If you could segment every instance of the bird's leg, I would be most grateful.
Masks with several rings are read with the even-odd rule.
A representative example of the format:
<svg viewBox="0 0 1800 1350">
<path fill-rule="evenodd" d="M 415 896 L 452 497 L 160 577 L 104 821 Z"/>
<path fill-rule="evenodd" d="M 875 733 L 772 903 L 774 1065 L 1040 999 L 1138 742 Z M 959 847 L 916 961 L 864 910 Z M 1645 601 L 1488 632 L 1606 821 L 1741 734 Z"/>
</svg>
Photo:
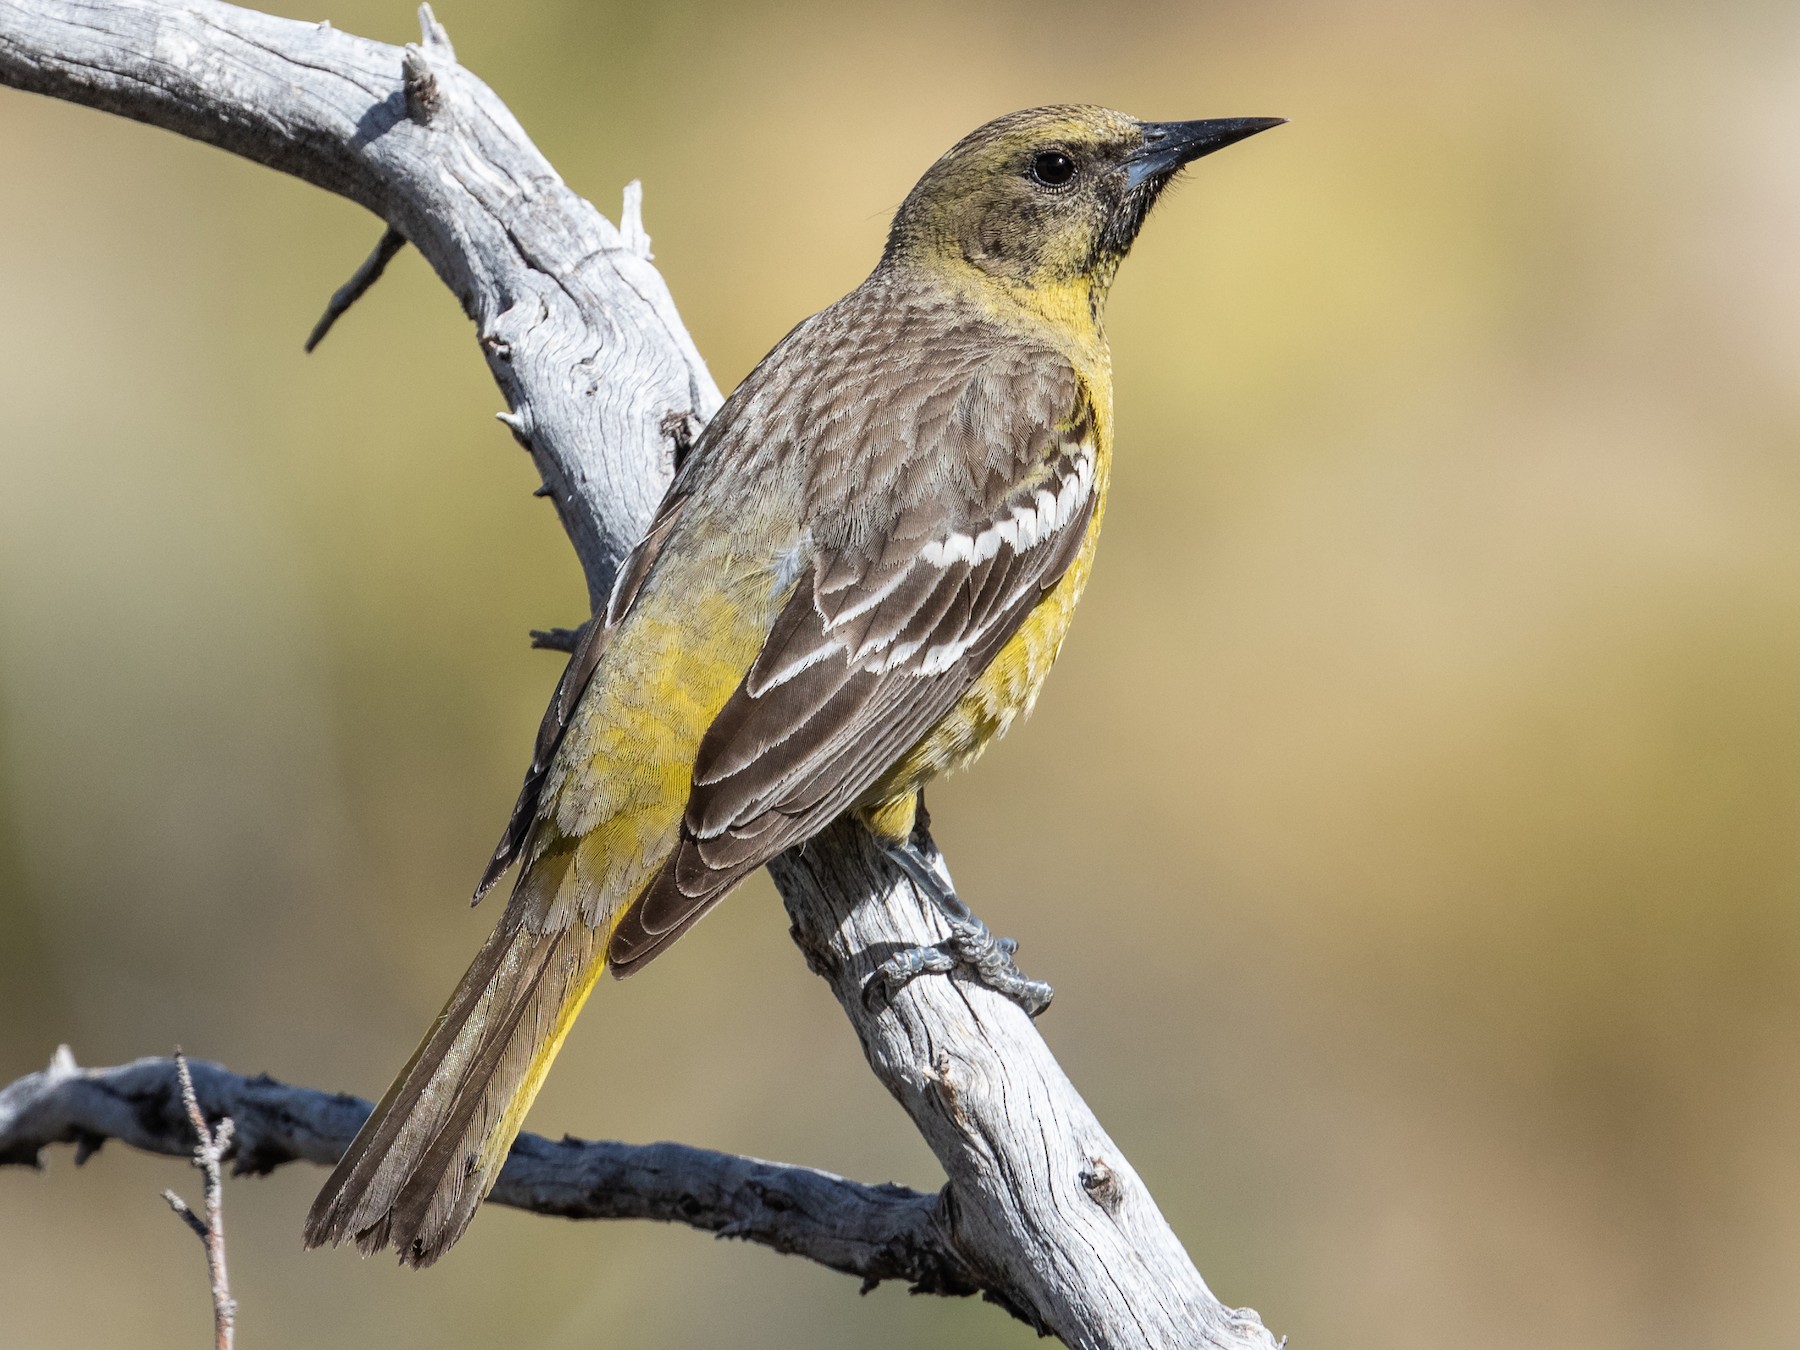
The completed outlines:
<svg viewBox="0 0 1800 1350">
<path fill-rule="evenodd" d="M 904 986 L 923 974 L 945 974 L 963 968 L 979 983 L 1012 1000 L 1034 1018 L 1048 1007 L 1054 994 L 1050 984 L 1025 977 L 1012 957 L 1018 945 L 1011 938 L 995 938 L 934 866 L 925 849 L 936 847 L 930 843 L 921 799 L 918 824 L 910 834 L 898 841 L 877 837 L 889 859 L 904 872 L 919 894 L 939 909 L 950 928 L 950 936 L 937 945 L 904 949 L 878 966 L 865 987 L 865 1000 L 890 999 Z"/>
</svg>

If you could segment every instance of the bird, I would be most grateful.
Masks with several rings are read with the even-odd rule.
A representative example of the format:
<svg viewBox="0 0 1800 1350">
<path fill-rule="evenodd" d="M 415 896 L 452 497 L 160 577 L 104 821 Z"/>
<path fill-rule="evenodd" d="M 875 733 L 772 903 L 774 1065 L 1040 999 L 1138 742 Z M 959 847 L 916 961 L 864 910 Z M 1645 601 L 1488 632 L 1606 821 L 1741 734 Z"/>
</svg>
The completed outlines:
<svg viewBox="0 0 1800 1350">
<path fill-rule="evenodd" d="M 495 930 L 320 1192 L 304 1226 L 307 1247 L 353 1240 L 366 1255 L 391 1245 L 407 1266 L 431 1265 L 461 1237 L 493 1183 L 569 1028 L 603 971 L 631 975 L 665 950 L 748 874 L 848 813 L 949 922 L 948 943 L 891 957 L 869 982 L 871 994 L 893 999 L 914 978 L 958 968 L 1038 1014 L 1051 989 L 1027 977 L 930 862 L 919 828 L 925 784 L 969 763 L 1033 705 L 1063 642 L 1093 561 L 1112 466 L 1112 377 L 1103 306 L 1118 269 L 1162 191 L 1189 163 L 1286 120 L 1254 117 L 1152 123 L 1091 105 L 1056 105 L 1004 115 L 971 132 L 929 167 L 898 208 L 875 270 L 848 295 L 795 327 L 745 378 L 689 448 L 645 536 L 623 561 L 607 603 L 583 628 L 544 717 L 521 794 L 475 894 L 478 902 L 515 863 L 519 872 Z"/>
</svg>

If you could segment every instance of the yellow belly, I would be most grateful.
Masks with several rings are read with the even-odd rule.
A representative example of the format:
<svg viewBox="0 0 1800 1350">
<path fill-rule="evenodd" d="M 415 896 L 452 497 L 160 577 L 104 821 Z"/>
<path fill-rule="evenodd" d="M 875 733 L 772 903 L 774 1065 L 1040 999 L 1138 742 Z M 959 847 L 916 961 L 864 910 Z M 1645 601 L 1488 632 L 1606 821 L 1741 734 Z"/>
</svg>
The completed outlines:
<svg viewBox="0 0 1800 1350">
<path fill-rule="evenodd" d="M 1097 456 L 1094 509 L 1080 551 L 1056 587 L 1033 610 L 952 710 L 885 774 L 865 799 L 864 817 L 878 834 L 902 838 L 912 827 L 913 795 L 935 776 L 968 766 L 1017 719 L 1030 711 L 1061 648 L 1091 569 L 1103 517 L 1110 472 L 1110 455 L 1104 447 Z"/>
<path fill-rule="evenodd" d="M 758 558 L 746 563 L 720 539 L 691 539 L 686 550 L 672 557 L 655 590 L 645 595 L 617 632 L 573 718 L 546 781 L 522 889 L 539 892 L 544 929 L 563 926 L 575 919 L 607 929 L 676 845 L 700 741 L 754 660 L 787 594 L 771 588 L 771 568 Z"/>
</svg>

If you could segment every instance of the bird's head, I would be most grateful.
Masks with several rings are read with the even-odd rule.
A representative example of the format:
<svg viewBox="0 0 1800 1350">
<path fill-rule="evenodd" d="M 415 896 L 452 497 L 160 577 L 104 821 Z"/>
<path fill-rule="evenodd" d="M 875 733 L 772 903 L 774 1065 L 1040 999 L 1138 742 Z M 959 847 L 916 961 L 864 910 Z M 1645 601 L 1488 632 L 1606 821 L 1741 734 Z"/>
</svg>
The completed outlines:
<svg viewBox="0 0 1800 1350">
<path fill-rule="evenodd" d="M 1051 106 L 1005 115 L 970 133 L 930 167 L 902 203 L 891 228 L 884 263 L 981 273 L 1027 292 L 1080 297 L 1096 317 L 1108 285 L 1161 191 L 1189 162 L 1285 121 L 1274 117 L 1156 123 L 1093 106 Z"/>
</svg>

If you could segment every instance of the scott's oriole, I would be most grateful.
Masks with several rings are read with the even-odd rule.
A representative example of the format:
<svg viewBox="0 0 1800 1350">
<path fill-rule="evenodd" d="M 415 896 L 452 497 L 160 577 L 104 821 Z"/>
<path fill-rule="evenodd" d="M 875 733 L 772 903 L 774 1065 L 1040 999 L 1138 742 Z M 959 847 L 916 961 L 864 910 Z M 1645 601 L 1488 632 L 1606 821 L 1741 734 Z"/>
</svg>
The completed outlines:
<svg viewBox="0 0 1800 1350">
<path fill-rule="evenodd" d="M 325 1185 L 306 1222 L 308 1246 L 353 1237 L 366 1252 L 393 1243 L 407 1264 L 429 1265 L 457 1240 L 490 1187 L 576 1014 L 604 968 L 627 975 L 654 958 L 753 870 L 852 811 L 952 922 L 954 960 L 1036 1012 L 1049 999 L 946 886 L 912 841 L 921 787 L 937 774 L 967 764 L 1032 705 L 1063 640 L 1091 566 L 1108 483 L 1112 445 L 1111 366 L 1101 315 L 1110 283 L 1160 192 L 1186 163 L 1277 124 L 1268 118 L 1147 123 L 1102 108 L 1063 105 L 1007 115 L 976 130 L 930 167 L 897 211 L 880 264 L 851 294 L 792 330 L 727 399 L 680 468 L 647 535 L 624 564 L 607 608 L 586 626 L 543 722 L 525 787 L 477 894 L 520 863 L 507 910 L 429 1032 Z M 890 989 L 946 960 L 903 953 L 882 972 Z"/>
</svg>

